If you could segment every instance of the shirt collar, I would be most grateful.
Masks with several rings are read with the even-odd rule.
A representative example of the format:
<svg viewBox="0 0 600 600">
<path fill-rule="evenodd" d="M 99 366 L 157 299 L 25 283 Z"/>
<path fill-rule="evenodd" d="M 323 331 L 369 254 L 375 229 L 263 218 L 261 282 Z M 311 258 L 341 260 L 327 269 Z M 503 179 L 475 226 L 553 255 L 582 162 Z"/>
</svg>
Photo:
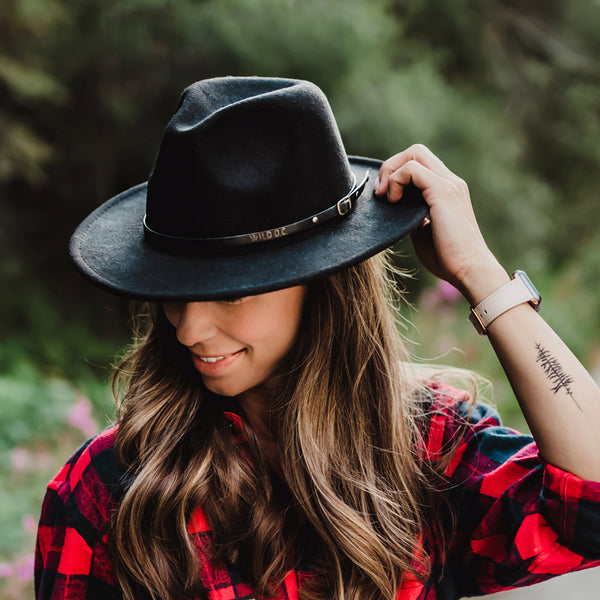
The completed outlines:
<svg viewBox="0 0 600 600">
<path fill-rule="evenodd" d="M 236 443 L 243 443 L 247 441 L 247 435 L 246 431 L 247 425 L 241 415 L 228 410 L 223 412 L 224 417 L 228 423 L 228 426 L 232 433 Z"/>
</svg>

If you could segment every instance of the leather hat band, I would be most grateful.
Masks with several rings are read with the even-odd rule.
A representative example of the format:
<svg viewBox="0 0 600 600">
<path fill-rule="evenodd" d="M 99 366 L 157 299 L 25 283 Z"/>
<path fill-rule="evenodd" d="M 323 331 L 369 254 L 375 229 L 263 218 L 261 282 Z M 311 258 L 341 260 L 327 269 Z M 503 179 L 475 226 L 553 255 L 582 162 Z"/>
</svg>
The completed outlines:
<svg viewBox="0 0 600 600">
<path fill-rule="evenodd" d="M 207 238 L 185 237 L 169 235 L 158 232 L 149 227 L 145 215 L 143 221 L 145 239 L 152 247 L 163 251 L 181 254 L 191 254 L 199 251 L 244 246 L 277 239 L 312 228 L 333 218 L 347 215 L 353 210 L 355 201 L 361 194 L 369 178 L 368 172 L 361 183 L 356 186 L 356 178 L 351 191 L 334 205 L 305 219 L 286 225 L 274 228 L 250 233 L 230 236 Z"/>
</svg>

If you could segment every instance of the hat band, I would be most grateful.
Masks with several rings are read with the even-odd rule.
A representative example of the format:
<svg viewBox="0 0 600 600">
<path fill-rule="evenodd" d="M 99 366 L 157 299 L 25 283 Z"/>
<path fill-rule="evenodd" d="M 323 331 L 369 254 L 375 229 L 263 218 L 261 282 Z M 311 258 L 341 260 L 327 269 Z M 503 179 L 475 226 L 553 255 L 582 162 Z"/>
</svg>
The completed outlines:
<svg viewBox="0 0 600 600">
<path fill-rule="evenodd" d="M 368 172 L 361 183 L 356 186 L 356 179 L 354 175 L 354 184 L 350 192 L 334 205 L 305 219 L 286 225 L 270 229 L 239 235 L 205 238 L 174 236 L 158 232 L 149 227 L 147 223 L 147 215 L 144 216 L 143 223 L 145 240 L 153 247 L 159 250 L 180 254 L 192 254 L 198 251 L 251 245 L 257 243 L 279 239 L 314 227 L 333 218 L 347 215 L 353 210 L 355 201 L 361 194 L 369 177 Z"/>
</svg>

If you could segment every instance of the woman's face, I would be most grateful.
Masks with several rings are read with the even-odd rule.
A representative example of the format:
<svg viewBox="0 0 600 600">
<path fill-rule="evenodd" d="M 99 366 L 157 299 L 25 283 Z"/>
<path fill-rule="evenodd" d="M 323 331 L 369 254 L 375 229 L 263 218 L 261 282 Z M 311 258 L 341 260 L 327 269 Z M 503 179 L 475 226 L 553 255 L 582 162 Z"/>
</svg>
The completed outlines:
<svg viewBox="0 0 600 600">
<path fill-rule="evenodd" d="M 178 341 L 190 350 L 194 366 L 200 373 L 207 388 L 216 394 L 231 397 L 267 384 L 277 372 L 282 360 L 292 346 L 297 335 L 301 318 L 305 289 L 302 285 L 230 301 L 214 301 L 179 303 L 164 303 L 165 316 L 175 328 Z"/>
</svg>

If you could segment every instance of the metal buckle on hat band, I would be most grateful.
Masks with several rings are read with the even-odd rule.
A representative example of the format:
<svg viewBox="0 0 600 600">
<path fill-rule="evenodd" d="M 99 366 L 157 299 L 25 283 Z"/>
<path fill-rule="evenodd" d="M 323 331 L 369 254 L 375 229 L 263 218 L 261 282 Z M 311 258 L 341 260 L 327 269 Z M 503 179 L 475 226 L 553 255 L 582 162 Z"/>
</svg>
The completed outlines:
<svg viewBox="0 0 600 600">
<path fill-rule="evenodd" d="M 351 191 L 334 205 L 327 209 L 309 217 L 293 223 L 271 229 L 239 235 L 210 238 L 183 237 L 164 234 L 156 231 L 148 225 L 146 215 L 143 221 L 145 240 L 154 248 L 168 252 L 187 254 L 192 254 L 206 250 L 251 245 L 260 242 L 278 239 L 316 226 L 333 218 L 349 214 L 354 208 L 354 203 L 363 191 L 369 178 L 368 171 L 360 184 L 356 185 L 356 177 Z"/>
<path fill-rule="evenodd" d="M 352 210 L 352 202 L 350 198 L 347 197 L 337 202 L 337 209 L 339 216 L 343 216 Z"/>
</svg>

